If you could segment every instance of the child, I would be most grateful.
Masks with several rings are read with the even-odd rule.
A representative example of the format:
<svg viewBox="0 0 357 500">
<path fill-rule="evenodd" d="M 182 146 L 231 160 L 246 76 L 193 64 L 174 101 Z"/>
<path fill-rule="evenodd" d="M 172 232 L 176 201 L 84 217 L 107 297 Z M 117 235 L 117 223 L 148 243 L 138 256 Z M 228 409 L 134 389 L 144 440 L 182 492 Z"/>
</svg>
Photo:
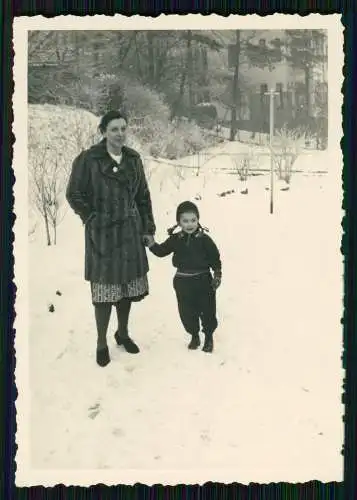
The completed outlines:
<svg viewBox="0 0 357 500">
<path fill-rule="evenodd" d="M 157 244 L 151 236 L 147 241 L 150 252 L 159 257 L 165 257 L 173 252 L 173 266 L 177 268 L 173 283 L 177 298 L 179 314 L 184 328 L 192 337 L 188 349 L 197 349 L 200 344 L 199 329 L 201 319 L 205 339 L 203 351 L 211 353 L 213 349 L 213 334 L 218 325 L 216 315 L 216 291 L 221 282 L 221 263 L 219 251 L 212 239 L 206 234 L 199 222 L 199 212 L 197 206 L 188 200 L 178 206 L 176 214 L 177 224 L 168 230 L 169 237 L 163 244 Z M 173 233 L 177 227 L 181 227 L 181 231 Z M 210 270 L 211 268 L 214 274 L 213 279 Z"/>
</svg>

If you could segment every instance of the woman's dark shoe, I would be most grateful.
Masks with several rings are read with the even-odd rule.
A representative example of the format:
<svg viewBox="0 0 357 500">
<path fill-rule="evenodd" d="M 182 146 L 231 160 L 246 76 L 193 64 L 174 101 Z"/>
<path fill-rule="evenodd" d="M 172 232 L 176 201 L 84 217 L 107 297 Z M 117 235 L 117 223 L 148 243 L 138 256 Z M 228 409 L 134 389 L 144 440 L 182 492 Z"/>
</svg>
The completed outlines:
<svg viewBox="0 0 357 500">
<path fill-rule="evenodd" d="M 106 348 L 97 349 L 96 354 L 96 360 L 98 365 L 102 367 L 104 367 L 109 364 L 110 360 L 109 351 L 108 347 L 104 347 Z"/>
<path fill-rule="evenodd" d="M 136 343 L 128 336 L 121 336 L 118 331 L 117 331 L 114 336 L 117 344 L 119 346 L 123 346 L 128 353 L 130 353 L 135 354 L 140 352 L 140 350 Z"/>
<path fill-rule="evenodd" d="M 188 349 L 193 350 L 197 349 L 200 345 L 200 338 L 198 334 L 193 334 L 190 342 L 188 345 Z"/>
<path fill-rule="evenodd" d="M 210 353 L 212 353 L 214 345 L 213 344 L 213 337 L 210 335 L 206 335 L 203 348 L 202 350 L 205 352 Z"/>
</svg>

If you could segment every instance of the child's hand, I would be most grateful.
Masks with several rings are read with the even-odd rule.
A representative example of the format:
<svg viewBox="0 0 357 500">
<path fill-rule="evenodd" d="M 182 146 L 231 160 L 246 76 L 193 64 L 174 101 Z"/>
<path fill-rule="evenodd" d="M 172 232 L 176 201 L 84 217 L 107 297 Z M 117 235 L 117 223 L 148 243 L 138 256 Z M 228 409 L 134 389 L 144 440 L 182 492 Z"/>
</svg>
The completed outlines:
<svg viewBox="0 0 357 500">
<path fill-rule="evenodd" d="M 152 235 L 144 235 L 143 237 L 143 241 L 145 246 L 149 247 L 153 245 L 154 245 L 155 241 Z"/>
<path fill-rule="evenodd" d="M 217 275 L 218 276 L 214 276 L 212 282 L 212 286 L 214 290 L 217 290 L 221 284 L 221 277 Z"/>
</svg>

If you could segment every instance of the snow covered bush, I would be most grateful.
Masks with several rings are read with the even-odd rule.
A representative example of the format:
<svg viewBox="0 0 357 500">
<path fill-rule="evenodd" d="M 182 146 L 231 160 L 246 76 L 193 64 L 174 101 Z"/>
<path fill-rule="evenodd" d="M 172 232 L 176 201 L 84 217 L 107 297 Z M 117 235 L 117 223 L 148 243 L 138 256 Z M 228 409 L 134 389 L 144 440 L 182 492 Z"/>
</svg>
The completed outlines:
<svg viewBox="0 0 357 500">
<path fill-rule="evenodd" d="M 186 120 L 180 120 L 176 123 L 171 123 L 169 106 L 161 94 L 134 78 L 127 75 L 115 75 L 103 72 L 97 72 L 90 76 L 73 69 L 63 68 L 50 68 L 43 74 L 32 70 L 29 82 L 29 99 L 31 103 L 51 103 L 51 105 L 58 105 L 62 108 L 66 106 L 86 110 L 98 117 L 97 119 L 110 109 L 124 110 L 128 115 L 132 133 L 128 135 L 128 145 L 142 153 L 173 159 L 189 155 L 219 142 L 220 138 L 193 123 Z M 44 89 L 41 82 L 46 82 Z"/>
<path fill-rule="evenodd" d="M 128 138 L 135 138 L 142 145 L 143 153 L 152 155 L 153 157 L 163 156 L 163 152 L 167 139 L 167 123 L 153 118 L 149 114 L 148 116 L 137 118 L 130 118 L 129 125 L 130 131 Z"/>
<path fill-rule="evenodd" d="M 292 173 L 292 168 L 295 161 L 303 149 L 308 138 L 307 132 L 302 129 L 297 129 L 289 130 L 285 125 L 283 128 L 275 132 L 273 148 L 274 159 L 278 174 L 280 180 L 284 180 L 288 183 L 290 182 Z"/>
<path fill-rule="evenodd" d="M 174 159 L 189 155 L 219 142 L 219 138 L 214 137 L 196 124 L 185 120 L 179 120 L 174 123 L 170 122 L 170 110 L 160 94 L 139 82 L 124 76 L 118 76 L 106 74 L 96 77 L 101 84 L 103 98 L 99 110 L 101 114 L 110 109 L 122 109 L 128 114 L 131 133 L 128 137 L 137 139 L 138 143 L 142 145 L 141 152 L 157 157 L 163 157 Z"/>
<path fill-rule="evenodd" d="M 29 148 L 35 148 L 45 143 L 58 150 L 65 148 L 64 152 L 68 157 L 75 153 L 92 145 L 95 141 L 99 139 L 98 128 L 99 118 L 87 111 L 70 107 L 45 104 L 46 105 L 29 105 L 28 112 Z"/>
<path fill-rule="evenodd" d="M 237 155 L 233 156 L 233 160 L 235 167 L 236 174 L 239 176 L 240 181 L 246 181 L 248 178 L 249 173 L 250 169 L 250 158 L 249 154 L 245 154 L 241 155 Z"/>
<path fill-rule="evenodd" d="M 123 75 L 119 77 L 111 74 L 103 74 L 96 77 L 97 84 L 101 86 L 102 101 L 98 111 L 100 115 L 111 109 L 121 109 L 126 111 L 132 121 L 139 120 L 149 116 L 154 117 L 156 121 L 167 122 L 169 117 L 169 108 L 158 93 L 136 80 Z"/>
<path fill-rule="evenodd" d="M 127 81 L 124 90 L 124 95 L 123 106 L 128 111 L 129 115 L 137 119 L 150 117 L 156 121 L 160 121 L 162 123 L 167 123 L 169 118 L 169 108 L 158 93 L 148 87 L 136 82 Z"/>
<path fill-rule="evenodd" d="M 29 177 L 29 200 L 31 209 L 35 209 L 44 222 L 47 245 L 56 244 L 57 238 L 57 227 L 65 215 L 68 207 L 65 201 L 65 190 L 72 163 L 75 157 L 84 149 L 91 146 L 99 137 L 97 130 L 98 118 L 84 110 L 48 105 L 29 105 L 28 124 L 28 155 Z"/>
<path fill-rule="evenodd" d="M 165 136 L 166 138 L 164 151 L 162 151 L 163 155 L 171 159 L 175 159 L 186 156 L 198 153 L 204 149 L 217 144 L 220 141 L 214 136 L 198 126 L 197 124 L 183 120 L 178 120 L 167 127 Z"/>
</svg>

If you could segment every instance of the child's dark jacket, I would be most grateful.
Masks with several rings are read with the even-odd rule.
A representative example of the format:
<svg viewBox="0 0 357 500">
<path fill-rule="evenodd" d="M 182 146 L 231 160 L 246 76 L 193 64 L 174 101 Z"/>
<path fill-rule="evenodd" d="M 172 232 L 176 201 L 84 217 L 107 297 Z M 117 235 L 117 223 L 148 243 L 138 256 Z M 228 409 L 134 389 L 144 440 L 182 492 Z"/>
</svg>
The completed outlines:
<svg viewBox="0 0 357 500">
<path fill-rule="evenodd" d="M 195 233 L 189 234 L 182 231 L 171 235 L 166 241 L 161 244 L 156 243 L 150 247 L 150 251 L 158 257 L 165 257 L 173 252 L 172 264 L 181 272 L 196 272 L 209 271 L 211 268 L 217 276 L 221 276 L 221 262 L 219 250 L 216 245 L 210 237 L 199 228 Z"/>
</svg>

